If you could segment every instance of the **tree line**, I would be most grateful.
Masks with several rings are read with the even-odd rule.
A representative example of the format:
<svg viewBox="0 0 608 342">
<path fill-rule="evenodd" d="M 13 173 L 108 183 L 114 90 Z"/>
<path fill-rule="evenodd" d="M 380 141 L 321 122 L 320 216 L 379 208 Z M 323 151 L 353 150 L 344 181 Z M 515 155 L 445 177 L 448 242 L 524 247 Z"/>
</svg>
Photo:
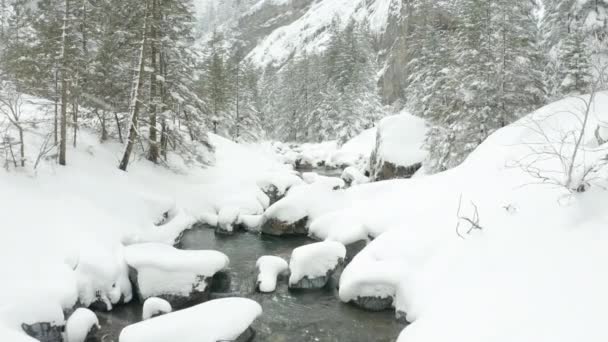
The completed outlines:
<svg viewBox="0 0 608 342">
<path fill-rule="evenodd" d="M 126 145 L 119 165 L 119 169 L 126 170 L 136 145 L 140 146 L 147 159 L 155 163 L 165 162 L 169 151 L 175 151 L 188 161 L 204 161 L 211 148 L 206 133 L 206 101 L 198 91 L 201 54 L 194 45 L 196 24 L 191 1 L 165 0 L 42 0 L 34 2 L 26 0 L 2 1 L 2 22 L 0 34 L 0 74 L 5 88 L 14 87 L 17 93 L 28 94 L 52 100 L 52 134 L 59 164 L 66 165 L 68 160 L 68 145 L 77 145 L 80 126 L 86 126 L 98 130 L 101 142 L 114 137 Z"/>
<path fill-rule="evenodd" d="M 414 113 L 427 119 L 432 127 L 427 138 L 427 146 L 430 152 L 430 169 L 437 171 L 445 170 L 460 164 L 470 152 L 495 131 L 550 101 L 567 95 L 589 92 L 592 80 L 592 55 L 602 51 L 593 51 L 592 45 L 601 46 L 605 29 L 605 20 L 600 18 L 590 26 L 588 19 L 599 13 L 607 13 L 604 2 L 582 2 L 573 0 L 543 0 L 544 16 L 539 16 L 538 2 L 526 0 L 462 0 L 448 1 L 416 0 L 403 2 L 410 19 L 404 31 L 410 54 L 407 83 L 404 96 L 407 105 Z"/>
</svg>

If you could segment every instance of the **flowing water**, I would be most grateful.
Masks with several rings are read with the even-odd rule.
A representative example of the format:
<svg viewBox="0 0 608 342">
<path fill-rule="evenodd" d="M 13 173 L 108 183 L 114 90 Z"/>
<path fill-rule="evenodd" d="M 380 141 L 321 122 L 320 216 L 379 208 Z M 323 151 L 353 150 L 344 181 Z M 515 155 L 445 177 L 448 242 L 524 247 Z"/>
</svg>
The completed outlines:
<svg viewBox="0 0 608 342">
<path fill-rule="evenodd" d="M 201 227 L 188 231 L 183 237 L 181 249 L 212 249 L 220 251 L 228 255 L 231 261 L 229 271 L 231 281 L 229 294 L 254 299 L 263 306 L 263 315 L 252 325 L 257 333 L 254 341 L 275 342 L 343 342 L 383 342 L 394 341 L 404 326 L 395 321 L 393 312 L 367 312 L 348 304 L 341 303 L 337 297 L 337 290 L 335 286 L 328 286 L 322 290 L 299 291 L 288 291 L 286 279 L 279 281 L 276 292 L 269 294 L 262 294 L 255 291 L 256 270 L 255 263 L 260 256 L 267 255 L 280 256 L 288 260 L 293 248 L 313 242 L 306 238 L 279 238 L 249 233 L 238 233 L 232 236 L 217 236 L 212 229 Z M 141 316 L 141 305 L 137 303 L 117 307 L 111 313 L 98 313 L 102 329 L 97 335 L 102 342 L 118 341 L 118 335 L 125 326 L 139 321 Z"/>
<path fill-rule="evenodd" d="M 274 293 L 262 294 L 255 291 L 256 273 L 255 263 L 259 257 L 266 255 L 276 255 L 288 260 L 294 248 L 314 242 L 306 237 L 279 238 L 251 233 L 239 232 L 232 236 L 216 235 L 212 228 L 201 225 L 186 232 L 182 240 L 180 248 L 194 250 L 212 249 L 225 253 L 230 259 L 229 273 L 231 281 L 229 290 L 214 295 L 218 297 L 229 295 L 251 298 L 263 306 L 263 315 L 257 319 L 253 326 L 257 334 L 254 341 L 269 342 L 394 342 L 404 326 L 396 321 L 393 312 L 368 312 L 339 301 L 336 283 L 330 283 L 325 289 L 305 291 L 289 291 L 286 279 L 280 280 Z M 141 306 L 138 302 L 118 307 L 110 313 L 98 313 L 102 328 L 97 335 L 101 342 L 118 341 L 118 335 L 125 326 L 139 321 L 141 316 Z M 319 173 L 335 177 L 339 172 L 321 172 L 314 170 Z"/>
</svg>

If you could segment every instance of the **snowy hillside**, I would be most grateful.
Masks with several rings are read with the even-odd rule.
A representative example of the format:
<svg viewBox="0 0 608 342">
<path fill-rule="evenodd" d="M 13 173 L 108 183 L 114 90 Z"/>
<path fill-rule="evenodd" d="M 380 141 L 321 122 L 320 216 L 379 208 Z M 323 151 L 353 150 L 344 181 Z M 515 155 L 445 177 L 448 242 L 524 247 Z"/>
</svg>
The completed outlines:
<svg viewBox="0 0 608 342">
<path fill-rule="evenodd" d="M 109 309 L 118 303 L 131 300 L 133 294 L 123 258 L 123 245 L 141 242 L 158 242 L 173 244 L 182 231 L 199 220 L 216 224 L 220 213 L 229 212 L 237 216 L 227 218 L 236 221 L 239 215 L 260 215 L 268 205 L 268 199 L 257 184 L 275 184 L 279 189 L 299 180 L 282 164 L 275 160 L 268 147 L 260 145 L 239 145 L 214 135 L 210 139 L 217 150 L 215 165 L 207 170 L 181 164 L 179 157 L 172 155 L 173 170 L 137 159 L 129 173 L 120 172 L 116 166 L 123 147 L 117 143 L 100 144 L 97 136 L 83 129 L 77 149 L 70 150 L 71 161 L 68 167 L 58 167 L 53 159 L 43 160 L 35 171 L 0 170 L 0 185 L 3 195 L 0 199 L 3 220 L 0 243 L 1 254 L 0 267 L 4 273 L 0 291 L 0 341 L 15 341 L 9 337 L 20 329 L 20 323 L 53 322 L 63 324 L 63 310 L 70 309 L 77 303 L 88 305 L 100 300 Z M 26 157 L 28 161 L 36 160 L 39 146 L 43 143 L 46 125 L 26 128 Z M 23 112 L 36 117 L 45 115 L 40 100 L 29 98 Z"/>
<path fill-rule="evenodd" d="M 304 53 L 313 54 L 319 53 L 325 48 L 329 38 L 328 32 L 334 20 L 338 20 L 344 27 L 351 18 L 359 22 L 366 21 L 371 31 L 376 34 L 382 34 L 387 26 L 392 3 L 399 3 L 392 0 L 321 0 L 313 1 L 304 14 L 293 22 L 275 29 L 265 37 L 261 37 L 261 41 L 250 53 L 248 57 L 259 66 L 276 65 L 282 65 L 291 56 Z M 252 16 L 266 6 L 287 6 L 287 1 L 272 1 L 262 0 L 244 15 Z"/>
<path fill-rule="evenodd" d="M 604 289 L 608 284 L 608 278 L 601 270 L 608 267 L 606 254 L 608 213 L 605 209 L 608 172 L 603 134 L 608 104 L 608 93 L 598 93 L 591 104 L 588 96 L 557 101 L 492 134 L 460 167 L 435 175 L 358 186 L 341 193 L 310 189 L 317 199 L 311 202 L 301 192 L 274 205 L 267 211 L 285 217 L 291 213 L 308 213 L 309 233 L 315 237 L 351 244 L 361 240 L 373 239 L 346 268 L 340 279 L 340 296 L 343 301 L 364 305 L 381 300 L 394 308 L 398 316 L 412 322 L 403 332 L 399 341 L 570 341 L 574 340 L 601 341 L 607 338 L 601 313 L 608 302 Z"/>
</svg>

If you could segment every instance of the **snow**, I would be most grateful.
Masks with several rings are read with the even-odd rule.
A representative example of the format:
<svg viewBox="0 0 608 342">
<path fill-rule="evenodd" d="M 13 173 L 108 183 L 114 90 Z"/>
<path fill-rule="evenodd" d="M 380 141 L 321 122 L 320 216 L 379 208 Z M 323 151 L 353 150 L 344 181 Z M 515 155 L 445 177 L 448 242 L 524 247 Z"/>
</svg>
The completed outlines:
<svg viewBox="0 0 608 342">
<path fill-rule="evenodd" d="M 346 253 L 346 248 L 341 243 L 333 241 L 324 241 L 299 247 L 293 250 L 290 261 L 289 266 L 291 273 L 289 280 L 289 284 L 295 284 L 305 277 L 311 279 L 328 275 L 328 271 L 333 271 L 345 257 Z"/>
<path fill-rule="evenodd" d="M 172 308 L 169 302 L 163 299 L 155 297 L 150 298 L 146 299 L 143 305 L 142 316 L 142 320 L 147 320 L 152 318 L 160 314 L 166 314 L 172 312 Z"/>
<path fill-rule="evenodd" d="M 127 173 L 117 170 L 117 164 L 123 150 L 122 144 L 111 141 L 101 144 L 98 137 L 83 126 L 79 131 L 77 148 L 68 147 L 68 167 L 58 166 L 53 158 L 43 158 L 34 171 L 33 167 L 40 145 L 53 124 L 47 120 L 53 105 L 36 98 L 27 97 L 23 111 L 25 120 L 36 119 L 36 127 L 26 124 L 26 169 L 0 169 L 2 221 L 0 244 L 0 267 L 4 275 L 0 284 L 0 340 L 14 341 L 14 334 L 24 336 L 19 324 L 54 321 L 63 324 L 63 309 L 72 309 L 77 302 L 87 305 L 99 300 L 110 309 L 122 299 L 130 301 L 132 292 L 123 255 L 125 245 L 152 242 L 172 245 L 181 232 L 199 220 L 215 224 L 223 208 L 239 208 L 239 220 L 251 220 L 251 215 L 261 216 L 268 205 L 268 198 L 261 190 L 257 183 L 277 184 L 281 188 L 294 181 L 292 167 L 283 164 L 266 144 L 238 144 L 214 135 L 209 137 L 216 150 L 215 163 L 208 168 L 186 163 L 175 155 L 169 154 L 169 167 L 156 166 L 141 158 L 139 148 Z M 164 213 L 168 213 L 167 221 L 163 222 Z"/>
<path fill-rule="evenodd" d="M 331 155 L 329 163 L 330 165 L 341 166 L 355 166 L 361 169 L 366 168 L 369 161 L 369 157 L 371 154 L 376 142 L 377 129 L 374 127 L 364 131 L 350 140 L 340 147 Z"/>
<path fill-rule="evenodd" d="M 296 51 L 296 55 L 305 52 L 310 54 L 319 52 L 324 50 L 329 38 L 329 29 L 334 19 L 339 19 L 342 26 L 346 25 L 351 18 L 359 21 L 368 20 L 370 29 L 376 33 L 383 33 L 388 23 L 389 12 L 391 0 L 322 0 L 313 2 L 304 14 L 296 20 L 287 25 L 277 28 L 265 37 L 248 56 L 249 60 L 262 67 L 270 65 L 282 65 Z M 254 5 L 254 10 L 262 7 L 260 3 Z M 253 13 L 249 11 L 246 15 Z"/>
<path fill-rule="evenodd" d="M 93 327 L 100 328 L 99 322 L 96 315 L 90 310 L 84 308 L 80 308 L 75 310 L 68 320 L 66 326 L 66 330 L 67 342 L 85 342 L 86 337 Z"/>
<path fill-rule="evenodd" d="M 269 207 L 264 214 L 265 219 L 273 218 L 283 222 L 292 223 L 300 220 L 306 217 L 312 219 L 334 209 L 338 209 L 343 201 L 343 191 L 333 191 L 334 184 L 329 184 L 325 181 L 309 184 L 301 185 L 293 188 L 289 191 L 286 197 Z"/>
<path fill-rule="evenodd" d="M 342 145 L 338 145 L 337 141 L 328 141 L 319 143 L 289 144 L 277 142 L 272 143 L 275 153 L 283 157 L 283 163 L 294 165 L 298 159 L 314 167 L 320 167 L 323 165 L 330 168 L 342 168 L 350 166 L 355 166 L 362 170 L 366 168 L 369 162 L 369 158 L 376 143 L 376 139 L 377 129 L 374 127 L 369 129 L 365 130 Z"/>
<path fill-rule="evenodd" d="M 570 341 L 574 340 L 601 341 L 607 337 L 601 317 L 608 300 L 604 290 L 608 278 L 597 270 L 605 269 L 608 254 L 603 246 L 608 242 L 604 227 L 608 224 L 608 215 L 603 205 L 608 198 L 605 188 L 607 176 L 605 168 L 583 181 L 581 174 L 584 168 L 603 165 L 606 153 L 605 146 L 598 147 L 594 134 L 595 128 L 607 119 L 608 93 L 599 93 L 593 106 L 581 153 L 574 169 L 574 189 L 581 182 L 587 184 L 587 192 L 577 193 L 564 187 L 563 166 L 559 158 L 543 158 L 534 164 L 548 180 L 543 182 L 524 169 L 533 147 L 536 151 L 548 151 L 559 147 L 566 157 L 571 155 L 573 145 L 570 138 L 563 146 L 560 142 L 581 126 L 581 100 L 572 98 L 554 103 L 493 134 L 460 166 L 444 173 L 405 180 L 396 180 L 363 185 L 344 191 L 345 200 L 342 205 L 316 217 L 310 225 L 310 235 L 347 243 L 377 237 L 347 265 L 340 279 L 340 299 L 349 301 L 361 296 L 394 297 L 395 310 L 406 314 L 407 319 L 413 323 L 404 329 L 399 341 Z M 458 217 L 474 218 L 477 211 L 482 230 L 475 229 Z"/>
<path fill-rule="evenodd" d="M 345 185 L 344 181 L 340 178 L 336 177 L 332 177 L 320 175 L 314 172 L 308 172 L 302 174 L 302 178 L 305 183 L 319 187 L 330 189 L 339 189 L 344 187 Z"/>
<path fill-rule="evenodd" d="M 189 295 L 193 289 L 193 284 L 197 284 L 195 289 L 201 292 L 207 287 L 205 282 L 197 283 L 198 276 L 211 277 L 219 271 L 228 267 L 229 260 L 226 255 L 218 251 L 198 250 L 180 250 L 168 245 L 156 243 L 146 243 L 128 246 L 125 250 L 125 259 L 128 265 L 136 269 L 139 290 L 143 298 L 148 298 L 160 294 L 170 294 Z"/>
<path fill-rule="evenodd" d="M 427 152 L 423 147 L 428 129 L 426 122 L 422 119 L 414 116 L 406 112 L 400 113 L 402 114 L 387 117 L 382 120 L 378 126 L 377 158 L 382 161 L 387 161 L 399 166 L 409 166 L 423 161 L 427 157 Z"/>
<path fill-rule="evenodd" d="M 282 258 L 275 256 L 262 256 L 257 260 L 256 265 L 258 269 L 259 273 L 257 279 L 258 286 L 260 291 L 266 293 L 270 292 L 274 292 L 276 288 L 277 278 L 279 275 L 289 270 L 288 263 Z"/>
<path fill-rule="evenodd" d="M 341 180 L 342 179 L 346 182 L 350 183 L 352 185 L 357 185 L 369 183 L 369 178 L 362 174 L 357 168 L 353 167 L 347 167 L 343 172 L 341 176 Z"/>
<path fill-rule="evenodd" d="M 205 342 L 232 341 L 245 331 L 262 312 L 261 306 L 253 300 L 241 298 L 226 298 L 214 300 L 186 309 L 174 312 L 137 323 L 124 328 L 119 337 L 119 342 L 165 342 L 169 341 L 192 342 Z"/>
</svg>

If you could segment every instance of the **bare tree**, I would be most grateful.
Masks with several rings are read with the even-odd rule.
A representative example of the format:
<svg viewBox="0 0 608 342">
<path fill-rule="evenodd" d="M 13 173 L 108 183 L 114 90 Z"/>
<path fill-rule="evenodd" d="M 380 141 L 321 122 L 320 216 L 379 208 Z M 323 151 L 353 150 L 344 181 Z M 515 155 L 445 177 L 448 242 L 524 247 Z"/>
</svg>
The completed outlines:
<svg viewBox="0 0 608 342">
<path fill-rule="evenodd" d="M 480 224 L 480 218 L 478 208 L 474 202 L 470 202 L 473 209 L 473 216 L 466 216 L 461 213 L 462 209 L 462 193 L 459 198 L 458 208 L 456 213 L 457 217 L 457 224 L 455 230 L 458 236 L 463 239 L 466 238 L 462 234 L 463 229 L 463 224 L 469 226 L 464 230 L 467 235 L 471 234 L 475 230 L 483 230 L 483 228 Z"/>
<path fill-rule="evenodd" d="M 132 151 L 138 137 L 138 117 L 141 105 L 141 95 L 144 82 L 144 77 L 146 54 L 146 48 L 148 36 L 148 32 L 149 1 L 146 1 L 146 6 L 143 23 L 142 32 L 142 36 L 139 54 L 138 65 L 134 82 L 135 84 L 131 97 L 130 128 L 124 153 L 119 166 L 120 170 L 126 171 L 127 169 Z"/>
<path fill-rule="evenodd" d="M 68 45 L 68 28 L 69 22 L 70 0 L 64 0 L 64 14 L 62 31 L 61 54 L 61 104 L 60 127 L 59 163 L 61 165 L 66 165 L 67 132 L 67 108 L 69 104 L 68 101 L 68 80 L 67 73 L 69 68 Z"/>
<path fill-rule="evenodd" d="M 25 154 L 24 129 L 22 120 L 22 113 L 23 99 L 21 94 L 13 87 L 9 85 L 3 85 L 3 90 L 0 94 L 0 114 L 3 114 L 11 125 L 17 130 L 18 135 L 19 155 L 19 165 L 24 168 L 26 159 Z M 16 144 L 10 139 L 8 134 L 5 134 L 4 143 L 5 146 L 11 154 L 16 167 L 17 163 L 12 147 Z"/>
<path fill-rule="evenodd" d="M 597 94 L 594 88 L 589 96 L 576 96 L 571 98 L 578 104 L 576 108 L 555 112 L 543 117 L 531 117 L 524 126 L 536 134 L 537 141 L 525 143 L 531 152 L 516 162 L 516 166 L 521 167 L 524 171 L 543 184 L 548 184 L 565 188 L 571 192 L 584 192 L 602 168 L 607 164 L 605 158 L 589 158 L 589 154 L 594 154 L 602 151 L 603 147 L 590 147 L 585 145 L 585 139 L 588 134 L 594 101 Z M 555 116 L 565 114 L 572 116 L 577 125 L 568 129 L 560 128 L 556 129 L 542 122 Z M 547 163 L 558 162 L 559 169 L 548 169 Z M 599 145 L 603 142 L 599 134 L 599 128 L 594 131 Z"/>
</svg>

